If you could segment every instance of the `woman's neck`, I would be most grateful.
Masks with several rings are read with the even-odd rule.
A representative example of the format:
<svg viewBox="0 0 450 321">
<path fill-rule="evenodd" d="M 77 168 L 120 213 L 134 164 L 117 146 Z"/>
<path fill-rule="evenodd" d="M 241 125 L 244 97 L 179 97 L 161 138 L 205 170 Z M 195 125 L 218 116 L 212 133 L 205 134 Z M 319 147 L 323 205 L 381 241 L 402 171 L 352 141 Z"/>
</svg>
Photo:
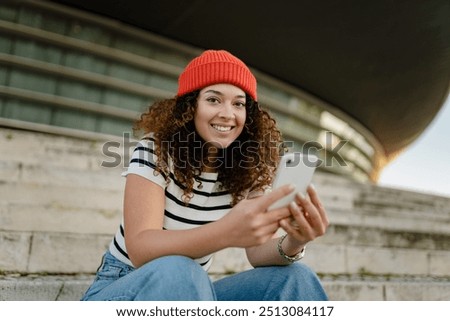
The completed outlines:
<svg viewBox="0 0 450 321">
<path fill-rule="evenodd" d="M 218 164 L 219 166 L 218 161 L 219 149 L 216 147 L 212 145 L 208 145 L 205 149 L 204 151 L 207 153 L 206 162 L 204 165 L 204 171 L 210 173 L 212 173 L 217 172 Z"/>
</svg>

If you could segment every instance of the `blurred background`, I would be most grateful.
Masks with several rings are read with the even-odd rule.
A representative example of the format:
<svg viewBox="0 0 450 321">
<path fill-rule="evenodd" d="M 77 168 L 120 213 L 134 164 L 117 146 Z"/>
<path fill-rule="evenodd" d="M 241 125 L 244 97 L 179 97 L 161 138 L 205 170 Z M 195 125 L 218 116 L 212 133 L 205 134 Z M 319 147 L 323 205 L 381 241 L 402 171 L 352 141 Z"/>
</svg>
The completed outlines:
<svg viewBox="0 0 450 321">
<path fill-rule="evenodd" d="M 134 140 L 131 129 L 133 123 L 154 100 L 171 97 L 176 93 L 178 76 L 188 62 L 205 49 L 225 49 L 242 59 L 253 71 L 258 81 L 258 98 L 276 119 L 286 139 L 295 151 L 313 147 L 324 163 L 315 176 L 314 182 L 327 208 L 332 223 L 326 235 L 310 245 L 305 262 L 317 271 L 332 300 L 450 300 L 450 222 L 448 125 L 450 120 L 448 101 L 450 68 L 450 2 L 442 0 L 379 1 L 375 2 L 345 1 L 314 2 L 310 1 L 186 1 L 176 0 L 154 1 L 69 1 L 6 0 L 0 3 L 0 245 L 0 283 L 2 300 L 77 300 L 88 286 L 122 216 L 123 171 Z M 210 276 L 216 278 L 250 268 L 240 248 L 218 252 Z"/>
</svg>

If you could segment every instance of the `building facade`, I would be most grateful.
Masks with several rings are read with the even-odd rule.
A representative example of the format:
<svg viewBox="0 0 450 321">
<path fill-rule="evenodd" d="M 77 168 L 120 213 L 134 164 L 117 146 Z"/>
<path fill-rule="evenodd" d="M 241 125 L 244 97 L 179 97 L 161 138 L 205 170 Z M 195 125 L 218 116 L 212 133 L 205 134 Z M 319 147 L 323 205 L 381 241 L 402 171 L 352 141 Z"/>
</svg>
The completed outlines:
<svg viewBox="0 0 450 321">
<path fill-rule="evenodd" d="M 172 97 L 176 94 L 178 76 L 186 64 L 202 50 L 124 24 L 114 20 L 51 2 L 41 1 L 10 1 L 0 5 L 0 126 L 94 139 L 113 136 L 117 139 L 130 135 L 133 122 L 155 100 Z M 258 81 L 258 95 L 262 104 L 276 119 L 287 143 L 295 151 L 307 149 L 319 155 L 322 160 L 321 170 L 332 172 L 351 177 L 359 181 L 375 181 L 384 155 L 377 139 L 359 123 L 338 109 L 292 86 L 253 69 Z"/>
</svg>

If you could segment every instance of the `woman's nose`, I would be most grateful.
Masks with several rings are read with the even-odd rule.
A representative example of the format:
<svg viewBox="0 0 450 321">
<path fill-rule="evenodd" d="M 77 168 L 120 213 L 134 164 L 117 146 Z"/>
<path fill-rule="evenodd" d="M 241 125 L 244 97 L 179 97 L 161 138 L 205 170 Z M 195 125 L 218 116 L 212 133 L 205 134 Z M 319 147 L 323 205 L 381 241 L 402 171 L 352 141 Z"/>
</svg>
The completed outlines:
<svg viewBox="0 0 450 321">
<path fill-rule="evenodd" d="M 225 103 L 220 110 L 218 116 L 222 118 L 229 119 L 235 118 L 234 117 L 233 107 L 231 103 Z"/>
</svg>

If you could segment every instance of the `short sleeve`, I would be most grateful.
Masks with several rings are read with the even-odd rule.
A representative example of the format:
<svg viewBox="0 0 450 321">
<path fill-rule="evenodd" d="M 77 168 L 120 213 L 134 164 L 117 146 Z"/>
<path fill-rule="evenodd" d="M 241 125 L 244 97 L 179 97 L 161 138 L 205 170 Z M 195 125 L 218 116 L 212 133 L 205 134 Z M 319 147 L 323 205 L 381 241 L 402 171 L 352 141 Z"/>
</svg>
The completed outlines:
<svg viewBox="0 0 450 321">
<path fill-rule="evenodd" d="M 143 177 L 159 185 L 164 188 L 166 187 L 166 180 L 164 175 L 156 171 L 155 172 L 156 164 L 156 156 L 154 153 L 154 139 L 149 137 L 139 141 L 136 146 L 134 150 L 127 170 L 121 174 L 125 177 L 129 174 L 135 174 Z"/>
</svg>

